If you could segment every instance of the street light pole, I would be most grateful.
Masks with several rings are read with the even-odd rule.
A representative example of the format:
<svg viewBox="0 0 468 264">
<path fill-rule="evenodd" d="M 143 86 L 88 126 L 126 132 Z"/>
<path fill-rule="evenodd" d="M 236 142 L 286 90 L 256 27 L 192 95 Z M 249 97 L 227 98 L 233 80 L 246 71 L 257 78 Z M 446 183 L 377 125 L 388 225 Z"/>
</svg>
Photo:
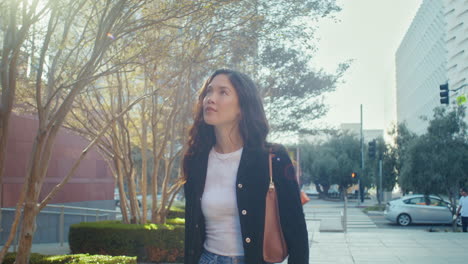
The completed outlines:
<svg viewBox="0 0 468 264">
<path fill-rule="evenodd" d="M 379 182 L 380 188 L 379 197 L 378 201 L 379 199 L 379 204 L 380 206 L 383 198 L 383 193 L 382 176 L 383 176 L 382 173 L 382 160 L 380 157 L 379 162 Z"/>
<path fill-rule="evenodd" d="M 360 133 L 361 153 L 361 177 L 362 175 L 364 171 L 364 146 L 363 127 L 363 106 L 361 103 L 360 108 Z M 358 202 L 358 207 L 363 197 L 361 185 L 361 178 L 360 176 L 358 179 L 358 195 L 359 193 Z"/>
</svg>

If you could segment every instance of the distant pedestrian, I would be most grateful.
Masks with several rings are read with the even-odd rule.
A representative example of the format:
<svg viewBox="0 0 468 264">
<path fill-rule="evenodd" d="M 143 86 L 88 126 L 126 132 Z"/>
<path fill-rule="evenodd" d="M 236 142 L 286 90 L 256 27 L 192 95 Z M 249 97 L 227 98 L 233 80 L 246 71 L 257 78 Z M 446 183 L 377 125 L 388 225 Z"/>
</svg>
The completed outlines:
<svg viewBox="0 0 468 264">
<path fill-rule="evenodd" d="M 461 197 L 459 202 L 459 206 L 457 211 L 457 215 L 461 216 L 462 222 L 462 228 L 463 232 L 467 232 L 468 222 L 468 194 L 466 188 L 462 188 L 460 189 Z M 461 211 L 461 215 L 460 213 Z"/>
</svg>

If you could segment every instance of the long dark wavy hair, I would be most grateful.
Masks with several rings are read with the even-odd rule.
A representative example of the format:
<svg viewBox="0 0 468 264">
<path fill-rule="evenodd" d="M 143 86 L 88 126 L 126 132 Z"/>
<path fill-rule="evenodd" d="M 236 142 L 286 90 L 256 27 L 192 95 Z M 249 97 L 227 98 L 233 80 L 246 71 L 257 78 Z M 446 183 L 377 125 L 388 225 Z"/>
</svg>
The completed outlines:
<svg viewBox="0 0 468 264">
<path fill-rule="evenodd" d="M 189 131 L 189 136 L 187 149 L 184 155 L 183 164 L 184 178 L 186 179 L 188 175 L 187 172 L 188 160 L 192 157 L 201 153 L 205 153 L 215 145 L 216 141 L 214 127 L 205 123 L 203 116 L 203 103 L 207 90 L 208 86 L 216 76 L 222 74 L 226 75 L 234 87 L 237 93 L 241 113 L 240 117 L 239 126 L 240 133 L 244 144 L 244 148 L 264 148 L 266 144 L 266 138 L 269 131 L 268 121 L 267 121 L 261 97 L 255 84 L 250 77 L 245 74 L 235 71 L 227 69 L 218 69 L 206 80 L 199 93 L 198 101 L 194 110 L 194 122 Z"/>
</svg>

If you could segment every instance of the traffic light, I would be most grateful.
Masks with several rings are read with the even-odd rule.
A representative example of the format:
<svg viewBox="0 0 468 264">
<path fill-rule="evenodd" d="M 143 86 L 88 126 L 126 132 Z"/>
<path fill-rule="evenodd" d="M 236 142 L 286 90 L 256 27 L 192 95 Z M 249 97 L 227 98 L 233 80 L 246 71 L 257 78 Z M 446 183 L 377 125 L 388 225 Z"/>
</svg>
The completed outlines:
<svg viewBox="0 0 468 264">
<path fill-rule="evenodd" d="M 358 174 L 356 172 L 352 172 L 351 175 L 351 182 L 353 185 L 357 183 L 358 183 L 359 177 L 358 179 Z"/>
<path fill-rule="evenodd" d="M 374 159 L 376 155 L 376 142 L 377 141 L 373 140 L 368 143 L 368 155 L 370 159 Z"/>
<path fill-rule="evenodd" d="M 440 85 L 440 103 L 443 104 L 449 104 L 449 86 L 447 82 L 446 84 L 444 84 Z"/>
</svg>

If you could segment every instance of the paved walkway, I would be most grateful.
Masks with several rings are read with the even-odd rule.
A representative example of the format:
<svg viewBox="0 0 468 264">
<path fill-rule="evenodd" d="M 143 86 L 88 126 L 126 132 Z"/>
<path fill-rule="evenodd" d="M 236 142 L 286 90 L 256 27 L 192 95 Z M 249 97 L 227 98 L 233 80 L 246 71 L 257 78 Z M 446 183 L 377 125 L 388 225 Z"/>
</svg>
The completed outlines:
<svg viewBox="0 0 468 264">
<path fill-rule="evenodd" d="M 70 254 L 70 249 L 68 243 L 64 243 L 62 246 L 60 243 L 45 243 L 41 244 L 33 244 L 32 247 L 31 252 L 34 253 L 39 253 L 47 255 L 57 255 Z M 10 247 L 8 252 L 13 252 L 15 251 L 14 247 Z"/>
<path fill-rule="evenodd" d="M 360 232 L 335 233 L 325 232 L 317 232 L 312 229 L 310 257 L 310 263 L 395 263 L 428 264 L 432 263 L 436 264 L 449 263 L 466 263 L 468 256 L 467 246 L 468 244 L 468 235 L 463 233 L 431 233 L 421 230 L 407 231 L 409 230 L 390 230 L 374 229 L 374 231 Z"/>
<path fill-rule="evenodd" d="M 310 245 L 310 263 L 316 264 L 381 263 L 436 264 L 453 263 L 466 263 L 468 259 L 468 234 L 446 232 L 433 233 L 423 230 L 393 229 L 377 228 L 370 218 L 359 209 L 356 202 L 349 202 L 347 212 L 347 232 L 344 232 L 342 223 L 339 219 L 343 210 L 343 203 L 316 200 L 304 206 L 308 226 Z M 375 200 L 370 200 L 361 205 L 365 206 L 375 204 Z"/>
<path fill-rule="evenodd" d="M 345 233 L 342 223 L 343 202 L 333 201 L 324 201 L 315 199 L 304 206 L 308 228 L 310 245 L 310 264 L 361 264 L 372 263 L 382 264 L 386 263 L 433 264 L 466 263 L 468 259 L 468 234 L 464 233 L 438 232 L 428 232 L 424 230 L 393 229 L 377 228 L 370 218 L 360 210 L 356 201 L 349 201 L 347 212 L 347 229 Z M 65 254 L 69 253 L 68 243 L 62 247 L 58 244 L 35 244 L 31 251 L 46 254 Z M 367 200 L 359 206 L 366 206 L 375 204 L 374 200 Z"/>
</svg>

